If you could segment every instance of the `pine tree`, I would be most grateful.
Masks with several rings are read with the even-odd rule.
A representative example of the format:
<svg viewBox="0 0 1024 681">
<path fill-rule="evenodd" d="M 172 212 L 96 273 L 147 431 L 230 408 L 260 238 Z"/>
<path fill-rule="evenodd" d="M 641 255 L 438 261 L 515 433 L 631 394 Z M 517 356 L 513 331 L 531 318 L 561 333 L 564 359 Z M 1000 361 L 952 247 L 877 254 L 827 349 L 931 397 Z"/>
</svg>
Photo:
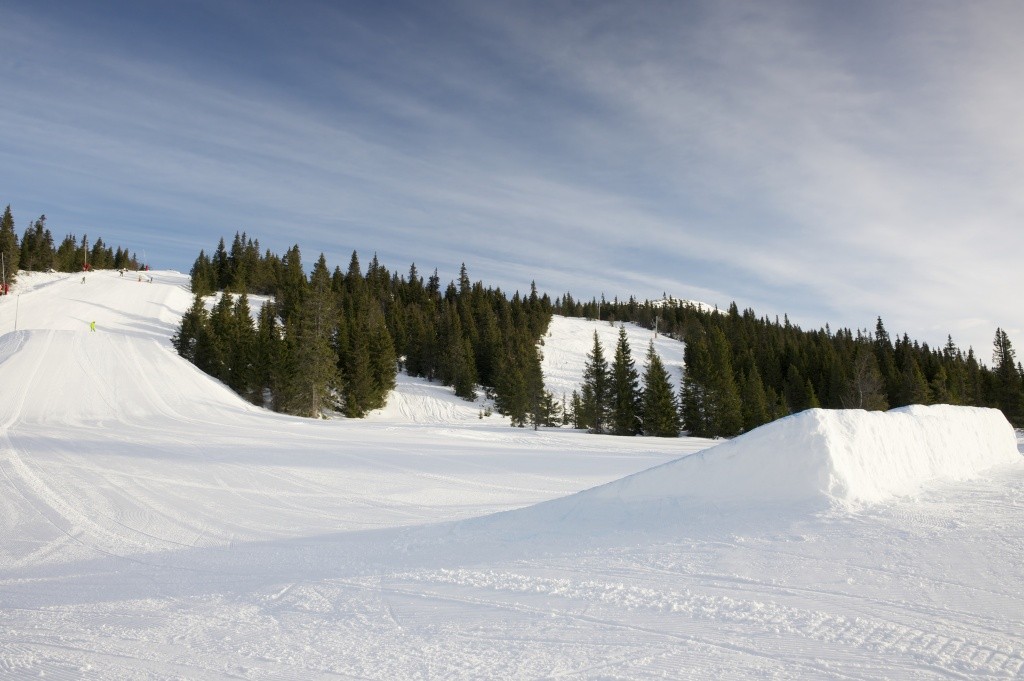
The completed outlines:
<svg viewBox="0 0 1024 681">
<path fill-rule="evenodd" d="M 904 351 L 901 359 L 897 385 L 897 394 L 894 406 L 902 406 L 914 404 L 928 404 L 930 395 L 928 384 L 913 354 L 908 351 Z"/>
<path fill-rule="evenodd" d="M 255 403 L 273 407 L 273 390 L 275 386 L 275 377 L 280 360 L 282 341 L 274 305 L 268 301 L 261 306 L 253 348 L 254 388 L 253 398 Z"/>
<path fill-rule="evenodd" d="M 993 344 L 993 405 L 1002 410 L 1007 419 L 1016 427 L 1024 426 L 1024 395 L 1022 395 L 1022 376 L 1015 359 L 1015 352 L 1007 334 L 1002 328 L 997 328 Z"/>
<path fill-rule="evenodd" d="M 212 259 L 212 263 L 216 277 L 215 290 L 222 290 L 231 286 L 232 274 L 230 261 L 223 238 L 221 238 L 216 249 Z"/>
<path fill-rule="evenodd" d="M 530 408 L 530 402 L 528 386 L 518 354 L 514 349 L 507 347 L 500 357 L 497 384 L 495 388 L 495 404 L 498 411 L 510 417 L 511 425 L 515 427 L 520 427 L 524 426 L 529 416 Z"/>
<path fill-rule="evenodd" d="M 235 301 L 232 318 L 233 334 L 228 358 L 229 386 L 249 401 L 259 403 L 257 371 L 255 365 L 256 340 L 257 334 L 254 327 L 247 293 L 243 290 Z"/>
<path fill-rule="evenodd" d="M 679 408 L 676 397 L 672 389 L 670 377 L 655 349 L 652 340 L 647 351 L 647 360 L 643 379 L 644 383 L 640 411 L 642 423 L 642 430 L 645 435 L 661 437 L 678 437 L 680 428 L 679 417 Z"/>
<path fill-rule="evenodd" d="M 0 294 L 4 294 L 5 284 L 7 287 L 14 282 L 19 268 L 20 252 L 14 221 L 9 204 L 7 206 L 0 221 L 0 252 L 2 256 L 3 272 L 0 281 Z"/>
<path fill-rule="evenodd" d="M 191 289 L 193 294 L 202 296 L 211 295 L 216 290 L 217 282 L 217 276 L 213 264 L 209 258 L 202 249 L 194 262 L 190 272 Z"/>
<path fill-rule="evenodd" d="M 346 416 L 357 418 L 364 416 L 368 410 L 374 394 L 374 385 L 371 364 L 369 331 L 367 325 L 359 323 L 355 320 L 345 337 L 346 349 L 342 363 L 341 374 L 343 379 L 344 409 Z"/>
<path fill-rule="evenodd" d="M 586 359 L 583 378 L 583 390 L 582 394 L 584 419 L 590 431 L 594 433 L 607 433 L 609 423 L 611 388 L 609 377 L 609 368 L 596 330 L 594 336 L 594 344 Z"/>
<path fill-rule="evenodd" d="M 291 322 L 302 306 L 307 286 L 306 278 L 302 265 L 299 245 L 295 245 L 286 252 L 282 261 L 279 276 L 277 291 L 278 314 L 285 323 Z"/>
<path fill-rule="evenodd" d="M 741 401 L 733 372 L 731 359 L 732 351 L 724 332 L 717 327 L 710 330 L 709 352 L 712 364 L 712 428 L 715 436 L 732 437 L 742 432 L 743 425 Z"/>
<path fill-rule="evenodd" d="M 311 417 L 319 417 L 337 405 L 337 395 L 340 382 L 337 367 L 337 357 L 331 343 L 335 327 L 335 310 L 330 276 L 323 253 L 315 265 L 308 289 L 297 314 L 298 319 L 294 334 L 294 342 L 288 346 L 294 362 L 287 380 L 283 405 L 289 413 Z"/>
<path fill-rule="evenodd" d="M 712 405 L 710 368 L 711 362 L 710 354 L 702 332 L 697 332 L 689 337 L 684 349 L 684 373 L 681 394 L 680 404 L 683 427 L 692 437 L 710 437 L 714 435 L 712 424 Z"/>
<path fill-rule="evenodd" d="M 222 353 L 218 342 L 212 330 L 210 316 L 200 296 L 195 296 L 192 305 L 183 317 L 178 329 L 172 338 L 172 343 L 179 355 L 188 360 L 208 374 L 215 375 L 221 363 Z"/>
<path fill-rule="evenodd" d="M 623 436 L 637 435 L 640 431 L 639 408 L 639 376 L 632 358 L 626 328 L 621 325 L 610 375 L 610 429 L 613 434 Z"/>
<path fill-rule="evenodd" d="M 569 411 L 569 416 L 573 429 L 582 429 L 587 427 L 583 419 L 583 406 L 581 397 L 579 391 L 574 389 L 572 395 Z"/>
<path fill-rule="evenodd" d="M 744 380 L 741 392 L 742 404 L 743 426 L 744 431 L 750 431 L 770 421 L 771 417 L 767 398 L 761 377 L 756 364 L 754 364 Z"/>
<path fill-rule="evenodd" d="M 368 333 L 367 333 L 370 355 L 370 370 L 373 388 L 370 398 L 367 404 L 369 410 L 379 409 L 386 405 L 389 394 L 396 387 L 397 362 L 394 343 L 386 325 L 383 315 L 378 309 L 373 308 L 367 317 Z"/>
<path fill-rule="evenodd" d="M 722 330 L 713 326 L 705 335 L 698 330 L 692 334 L 684 352 L 685 369 L 681 400 L 684 425 L 691 435 L 704 437 L 733 436 L 741 432 L 743 427 L 743 417 L 739 392 L 733 375 L 730 346 Z"/>
</svg>

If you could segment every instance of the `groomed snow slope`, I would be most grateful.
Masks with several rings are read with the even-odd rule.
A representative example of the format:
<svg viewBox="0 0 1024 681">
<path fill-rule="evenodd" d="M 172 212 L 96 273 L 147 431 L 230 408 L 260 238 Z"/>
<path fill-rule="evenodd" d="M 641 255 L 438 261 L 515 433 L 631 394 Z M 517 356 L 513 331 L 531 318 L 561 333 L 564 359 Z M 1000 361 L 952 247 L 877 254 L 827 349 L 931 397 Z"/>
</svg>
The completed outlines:
<svg viewBox="0 0 1024 681">
<path fill-rule="evenodd" d="M 581 494 L 635 503 L 669 498 L 684 503 L 725 508 L 766 503 L 788 505 L 859 506 L 917 493 L 928 483 L 971 480 L 994 466 L 1022 463 L 1013 429 L 999 410 L 945 405 L 927 406 L 918 405 L 885 412 L 811 409 L 768 424 L 724 444 Z"/>
<path fill-rule="evenodd" d="M 596 331 L 609 364 L 613 360 L 618 339 L 620 325 L 578 318 L 553 316 L 541 347 L 542 367 L 546 388 L 558 400 L 569 400 L 574 390 L 580 390 L 587 356 L 593 347 L 593 336 Z M 633 324 L 622 324 L 626 330 L 631 353 L 638 372 L 642 376 L 649 344 L 653 339 L 655 348 L 669 374 L 675 389 L 679 389 L 683 372 L 683 343 L 660 334 L 655 339 L 653 331 Z"/>
<path fill-rule="evenodd" d="M 155 271 L 153 284 L 100 271 L 88 276 L 23 275 L 16 295 L 0 301 L 0 677 L 20 679 L 493 679 L 816 678 L 1015 679 L 1024 673 L 1024 474 L 1020 462 L 996 467 L 969 481 L 927 484 L 913 499 L 822 509 L 772 507 L 734 495 L 729 511 L 667 497 L 649 504 L 627 476 L 705 449 L 709 440 L 598 437 L 570 430 L 518 430 L 434 384 L 403 378 L 388 408 L 366 420 L 307 421 L 256 409 L 176 356 L 167 341 L 191 299 L 183 274 Z M 608 483 L 630 502 L 591 499 L 584 517 L 574 493 Z M 733 484 L 755 493 L 767 483 L 764 470 L 743 468 L 732 461 Z M 581 367 L 593 335 L 582 323 L 566 362 Z M 1002 426 L 958 441 L 967 457 Z M 700 459 L 680 459 L 679 472 Z"/>
</svg>

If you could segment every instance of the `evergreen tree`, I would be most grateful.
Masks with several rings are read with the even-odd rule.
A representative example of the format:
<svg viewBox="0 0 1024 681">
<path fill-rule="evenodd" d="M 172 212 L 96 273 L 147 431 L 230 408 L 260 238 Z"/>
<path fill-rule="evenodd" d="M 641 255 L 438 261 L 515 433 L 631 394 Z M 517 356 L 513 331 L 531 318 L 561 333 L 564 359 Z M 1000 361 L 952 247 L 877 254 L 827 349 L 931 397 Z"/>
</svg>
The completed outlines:
<svg viewBox="0 0 1024 681">
<path fill-rule="evenodd" d="M 640 410 L 643 435 L 662 437 L 677 437 L 680 431 L 679 406 L 671 385 L 670 377 L 654 347 L 653 339 L 648 348 L 643 380 L 644 384 Z"/>
<path fill-rule="evenodd" d="M 702 332 L 697 332 L 690 336 L 684 348 L 684 373 L 681 391 L 681 414 L 684 429 L 693 437 L 713 437 L 711 398 L 710 354 Z"/>
<path fill-rule="evenodd" d="M 993 404 L 1002 411 L 1008 420 L 1016 427 L 1024 426 L 1024 396 L 1022 396 L 1022 385 L 1024 381 L 1015 359 L 1015 352 L 1007 334 L 1002 328 L 997 328 L 993 344 Z"/>
<path fill-rule="evenodd" d="M 297 323 L 293 334 L 294 342 L 289 348 L 293 354 L 294 362 L 286 384 L 283 405 L 289 413 L 311 417 L 320 417 L 337 405 L 337 394 L 340 383 L 337 367 L 337 359 L 332 345 L 335 311 L 330 275 L 322 253 L 314 268 L 310 283 L 297 314 Z"/>
<path fill-rule="evenodd" d="M 217 276 L 216 271 L 209 257 L 208 257 L 202 249 L 190 269 L 190 281 L 192 293 L 196 295 L 205 296 L 210 295 L 215 292 L 217 285 Z"/>
<path fill-rule="evenodd" d="M 220 352 L 210 327 L 210 316 L 200 296 L 195 296 L 191 307 L 183 316 L 179 329 L 172 338 L 172 343 L 179 355 L 193 363 L 204 372 L 214 374 L 219 363 Z"/>
<path fill-rule="evenodd" d="M 744 431 L 750 431 L 770 421 L 771 417 L 766 393 L 756 364 L 754 364 L 744 379 L 741 392 L 742 404 L 743 427 Z"/>
<path fill-rule="evenodd" d="M 229 386 L 249 401 L 259 403 L 261 397 L 257 394 L 258 382 L 257 371 L 255 366 L 257 334 L 253 322 L 247 293 L 243 290 L 235 301 L 232 318 L 232 336 L 228 359 Z"/>
<path fill-rule="evenodd" d="M 507 347 L 500 357 L 498 369 L 498 379 L 495 388 L 495 404 L 498 411 L 510 417 L 511 425 L 515 427 L 521 427 L 525 425 L 529 416 L 531 404 L 527 382 L 522 365 L 515 350 Z"/>
<path fill-rule="evenodd" d="M 273 407 L 273 394 L 282 345 L 281 333 L 274 306 L 271 302 L 267 301 L 261 306 L 253 348 L 253 364 L 254 372 L 253 401 L 258 404 Z"/>
<path fill-rule="evenodd" d="M 375 393 L 371 362 L 369 333 L 366 324 L 353 323 L 352 327 L 344 337 L 347 350 L 341 363 L 341 371 L 344 387 L 344 412 L 347 416 L 355 418 L 362 417 L 369 409 Z"/>
<path fill-rule="evenodd" d="M 0 221 L 0 254 L 2 254 L 3 272 L 0 281 L 0 294 L 3 293 L 4 285 L 8 286 L 14 282 L 19 268 L 20 250 L 13 217 L 10 206 L 8 204 Z"/>
<path fill-rule="evenodd" d="M 731 358 L 732 351 L 723 331 L 716 327 L 710 331 L 709 353 L 712 364 L 712 428 L 715 436 L 731 437 L 739 434 L 743 427 L 742 410 L 739 392 L 733 373 Z"/>
<path fill-rule="evenodd" d="M 297 244 L 287 251 L 281 263 L 281 267 L 278 279 L 277 292 L 278 314 L 285 323 L 292 321 L 298 313 L 302 305 L 307 286 L 306 277 L 302 266 L 300 249 Z"/>
<path fill-rule="evenodd" d="M 222 290 L 227 288 L 231 285 L 232 277 L 231 263 L 226 249 L 224 239 L 221 237 L 212 259 L 212 263 L 216 276 L 215 290 Z"/>
<path fill-rule="evenodd" d="M 902 406 L 914 404 L 928 404 L 930 393 L 927 382 L 913 354 L 909 352 L 904 352 L 901 359 L 899 376 L 897 384 L 897 394 L 894 406 Z"/>
<path fill-rule="evenodd" d="M 26 230 L 22 239 L 19 260 L 21 269 L 36 271 L 45 271 L 54 267 L 55 254 L 52 235 L 50 231 L 46 226 L 46 216 L 42 215 Z"/>
<path fill-rule="evenodd" d="M 640 431 L 639 408 L 639 376 L 632 358 L 626 328 L 620 324 L 617 344 L 610 375 L 610 429 L 613 434 L 623 436 L 637 435 Z"/>
<path fill-rule="evenodd" d="M 368 403 L 369 410 L 378 409 L 386 405 L 389 393 L 396 388 L 397 361 L 394 344 L 383 317 L 379 310 L 374 310 L 368 317 L 368 334 L 370 354 L 370 366 L 373 385 L 373 392 Z"/>
<path fill-rule="evenodd" d="M 583 406 L 581 397 L 579 391 L 574 389 L 572 395 L 570 406 L 568 412 L 571 424 L 574 429 L 580 429 L 587 428 L 583 419 Z"/>
<path fill-rule="evenodd" d="M 608 431 L 610 412 L 611 387 L 609 377 L 609 368 L 596 330 L 593 335 L 594 344 L 587 358 L 585 365 L 583 379 L 582 405 L 585 423 L 592 433 L 604 433 Z"/>
</svg>

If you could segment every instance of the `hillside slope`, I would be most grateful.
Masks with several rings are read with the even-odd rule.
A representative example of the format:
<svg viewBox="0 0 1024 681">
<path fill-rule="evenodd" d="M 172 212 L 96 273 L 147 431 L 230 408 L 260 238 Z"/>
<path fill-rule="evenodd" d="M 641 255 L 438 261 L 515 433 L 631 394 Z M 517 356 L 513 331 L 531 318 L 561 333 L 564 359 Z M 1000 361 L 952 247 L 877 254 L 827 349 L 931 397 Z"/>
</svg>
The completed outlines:
<svg viewBox="0 0 1024 681">
<path fill-rule="evenodd" d="M 968 481 L 926 480 L 906 499 L 885 499 L 852 512 L 842 507 L 773 509 L 750 495 L 770 485 L 782 462 L 807 460 L 809 448 L 754 447 L 734 460 L 711 486 L 694 454 L 716 443 L 693 439 L 617 438 L 570 431 L 513 429 L 439 386 L 403 377 L 389 407 L 366 420 L 304 420 L 254 408 L 174 354 L 168 339 L 190 299 L 183 274 L 155 271 L 152 285 L 98 271 L 86 279 L 49 274 L 24 277 L 21 295 L 0 299 L 0 672 L 12 678 L 524 678 L 1016 678 L 1024 669 L 1024 522 L 1024 473 L 1019 461 L 990 469 Z M 593 336 L 582 324 L 562 342 L 557 321 L 543 348 L 565 368 L 581 366 Z M 736 492 L 728 510 L 713 503 L 725 489 Z M 947 455 L 976 447 L 969 439 L 953 443 Z M 784 442 L 795 447 L 806 427 Z"/>
</svg>

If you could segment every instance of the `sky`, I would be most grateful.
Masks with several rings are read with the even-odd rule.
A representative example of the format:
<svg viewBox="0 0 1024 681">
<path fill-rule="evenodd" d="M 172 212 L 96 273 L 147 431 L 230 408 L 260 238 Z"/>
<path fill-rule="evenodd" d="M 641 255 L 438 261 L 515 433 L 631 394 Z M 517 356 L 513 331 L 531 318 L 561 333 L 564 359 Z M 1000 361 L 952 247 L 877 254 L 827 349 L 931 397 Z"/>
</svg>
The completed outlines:
<svg viewBox="0 0 1024 681">
<path fill-rule="evenodd" d="M 133 250 L 155 267 L 188 271 L 197 254 L 243 231 L 277 254 L 297 243 L 309 268 L 321 252 L 344 269 L 353 250 L 394 270 L 438 271 L 445 282 L 465 263 L 472 278 L 511 292 L 536 286 L 554 296 L 656 299 L 666 294 L 788 318 L 806 328 L 873 328 L 879 315 L 890 332 L 940 346 L 948 336 L 988 364 L 997 326 L 1023 348 L 1024 158 L 1024 4 L 1009 2 L 491 2 L 443 0 L 428 2 L 110 1 L 40 2 L 0 0 L 0 204 L 10 204 L 20 233 L 42 213 L 55 237 L 87 234 Z"/>
</svg>

